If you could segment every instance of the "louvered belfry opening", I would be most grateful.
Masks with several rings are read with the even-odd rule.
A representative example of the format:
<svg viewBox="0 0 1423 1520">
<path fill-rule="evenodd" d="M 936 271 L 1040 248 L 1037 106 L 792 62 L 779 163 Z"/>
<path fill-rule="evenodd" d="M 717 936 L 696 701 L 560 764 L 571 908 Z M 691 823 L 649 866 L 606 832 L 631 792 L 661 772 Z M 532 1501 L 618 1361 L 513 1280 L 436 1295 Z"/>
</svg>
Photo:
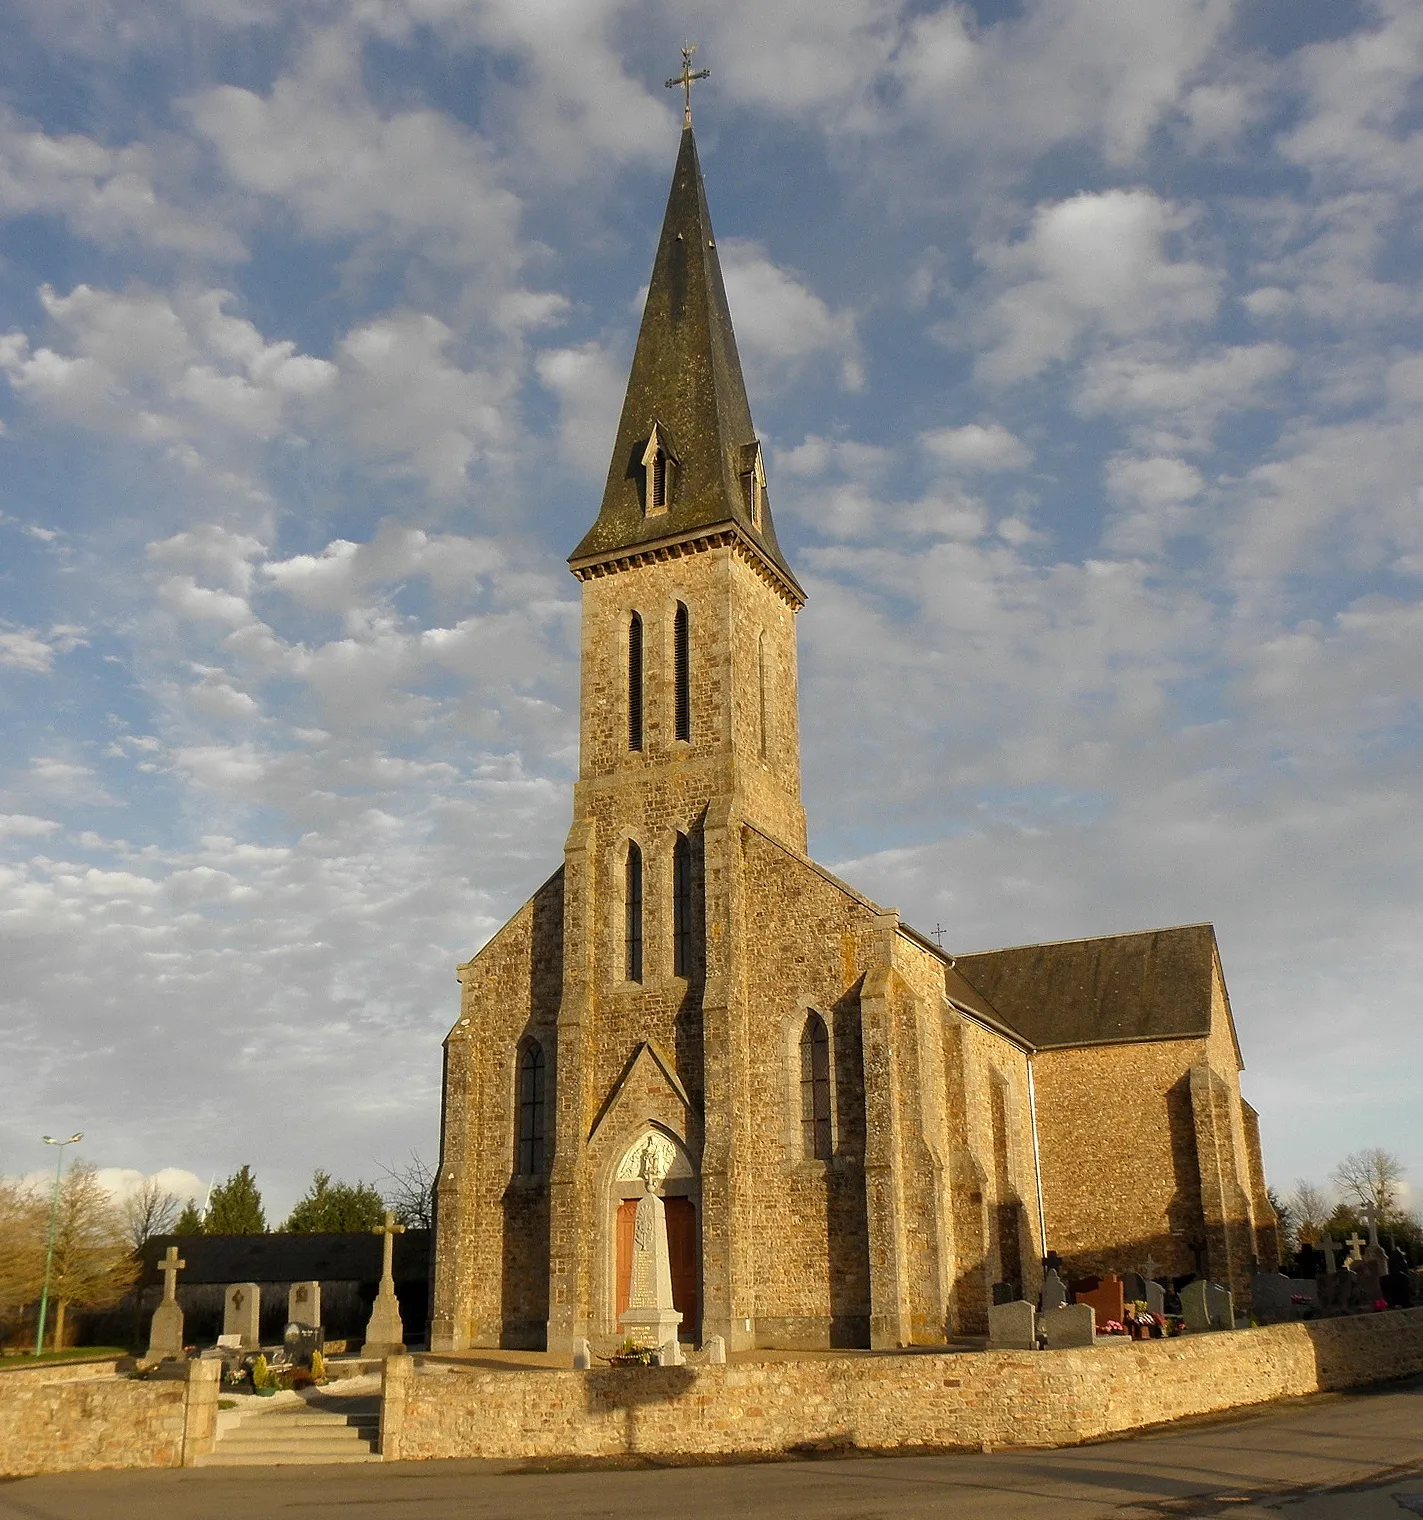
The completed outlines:
<svg viewBox="0 0 1423 1520">
<path fill-rule="evenodd" d="M 630 751 L 641 751 L 643 747 L 643 623 L 640 615 L 635 612 L 631 615 L 628 627 L 628 747 Z"/>
<path fill-rule="evenodd" d="M 639 846 L 630 840 L 627 855 L 625 885 L 625 972 L 627 980 L 637 982 L 643 981 L 643 857 Z"/>
<path fill-rule="evenodd" d="M 691 741 L 690 689 L 690 646 L 689 613 L 685 604 L 678 602 L 674 622 L 674 715 L 676 740 Z"/>
</svg>

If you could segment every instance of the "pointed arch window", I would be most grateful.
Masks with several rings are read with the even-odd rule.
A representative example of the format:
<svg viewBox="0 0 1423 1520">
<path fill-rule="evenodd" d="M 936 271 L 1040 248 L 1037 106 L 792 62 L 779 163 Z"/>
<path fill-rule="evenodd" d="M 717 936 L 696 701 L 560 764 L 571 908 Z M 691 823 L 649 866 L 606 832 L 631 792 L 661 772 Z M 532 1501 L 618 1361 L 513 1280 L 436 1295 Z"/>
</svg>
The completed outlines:
<svg viewBox="0 0 1423 1520">
<path fill-rule="evenodd" d="M 673 854 L 673 925 L 674 975 L 690 978 L 693 963 L 692 900 L 692 852 L 690 839 L 680 832 L 676 835 Z"/>
<path fill-rule="evenodd" d="M 639 613 L 632 612 L 628 626 L 627 670 L 628 730 L 628 750 L 641 751 L 643 747 L 643 623 Z"/>
<path fill-rule="evenodd" d="M 532 1040 L 525 1043 L 520 1053 L 517 1074 L 517 1172 L 522 1175 L 539 1175 L 544 1171 L 545 1149 L 545 1057 L 540 1045 Z"/>
<path fill-rule="evenodd" d="M 832 1152 L 832 1137 L 828 1031 L 822 1016 L 812 1011 L 806 1019 L 800 1042 L 802 1137 L 804 1155 L 809 1159 L 829 1159 Z"/>
<path fill-rule="evenodd" d="M 659 424 L 654 423 L 642 457 L 644 477 L 644 511 L 647 516 L 664 514 L 669 508 L 674 481 L 675 461 Z"/>
<path fill-rule="evenodd" d="M 677 602 L 674 619 L 674 719 L 675 736 L 677 740 L 691 741 L 690 688 L 690 640 L 689 611 L 684 603 Z"/>
<path fill-rule="evenodd" d="M 754 528 L 758 531 L 762 531 L 765 511 L 766 483 L 763 458 L 759 441 L 743 446 L 742 455 L 741 482 L 744 506 Z"/>
<path fill-rule="evenodd" d="M 635 842 L 629 841 L 625 877 L 625 973 L 627 981 L 638 982 L 643 981 L 643 857 L 639 846 Z"/>
</svg>

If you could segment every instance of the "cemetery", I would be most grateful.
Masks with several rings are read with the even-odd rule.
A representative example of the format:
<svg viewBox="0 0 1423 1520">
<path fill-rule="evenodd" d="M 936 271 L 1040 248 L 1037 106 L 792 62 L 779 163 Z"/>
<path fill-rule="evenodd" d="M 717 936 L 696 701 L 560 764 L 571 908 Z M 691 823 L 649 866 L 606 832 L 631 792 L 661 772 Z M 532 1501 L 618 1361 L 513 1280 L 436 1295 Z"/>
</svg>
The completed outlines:
<svg viewBox="0 0 1423 1520">
<path fill-rule="evenodd" d="M 188 1338 L 178 1285 L 188 1263 L 171 1242 L 155 1264 L 162 1283 L 143 1358 L 0 1371 L 0 1472 L 10 1475 L 104 1467 L 164 1467 L 480 1457 L 516 1461 L 552 1458 L 708 1460 L 835 1450 L 976 1450 L 1069 1444 L 1195 1415 L 1423 1372 L 1423 1273 L 1390 1258 L 1370 1220 L 1369 1239 L 1321 1240 L 1314 1279 L 1255 1273 L 1248 1310 L 1237 1310 L 1229 1289 L 1202 1279 L 1162 1281 L 1149 1257 L 1141 1268 L 1065 1281 L 1050 1254 L 1036 1302 L 1017 1299 L 998 1284 L 985 1337 L 963 1337 L 941 1350 L 731 1352 L 716 1334 L 697 1348 L 679 1339 L 663 1196 L 671 1147 L 648 1144 L 639 1152 L 628 1300 L 615 1338 L 576 1341 L 572 1355 L 491 1351 L 411 1354 L 395 1288 L 394 1249 L 403 1232 L 390 1216 L 371 1233 L 381 1270 L 362 1337 L 326 1340 L 321 1279 L 287 1284 L 284 1327 L 275 1343 L 266 1334 L 263 1283 L 224 1284 L 221 1331 L 201 1350 Z"/>
</svg>

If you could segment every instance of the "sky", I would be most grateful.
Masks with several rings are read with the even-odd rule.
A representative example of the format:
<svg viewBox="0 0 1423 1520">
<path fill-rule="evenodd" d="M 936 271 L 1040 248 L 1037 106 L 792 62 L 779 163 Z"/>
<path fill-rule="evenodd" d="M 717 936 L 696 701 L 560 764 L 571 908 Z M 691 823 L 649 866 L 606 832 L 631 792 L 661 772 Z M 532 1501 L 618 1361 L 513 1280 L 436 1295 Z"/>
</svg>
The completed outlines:
<svg viewBox="0 0 1423 1520">
<path fill-rule="evenodd" d="M 1209 920 L 1215 924 L 1271 1181 L 1283 1191 L 1365 1145 L 1395 1151 L 1423 1199 L 1423 848 L 1423 85 L 1423 8 L 1407 0 L 683 0 L 8 0 L 0 10 L 0 493 L 0 1174 L 50 1165 L 40 1135 L 86 1132 L 78 1151 L 113 1176 L 222 1177 L 247 1162 L 278 1218 L 320 1166 L 354 1181 L 437 1146 L 442 1037 L 457 1016 L 455 971 L 560 863 L 577 760 L 577 587 L 563 561 L 595 517 L 678 140 L 680 43 L 698 40 L 697 137 L 780 540 L 810 599 L 799 618 L 803 763 L 812 855 L 955 952 Z"/>
</svg>

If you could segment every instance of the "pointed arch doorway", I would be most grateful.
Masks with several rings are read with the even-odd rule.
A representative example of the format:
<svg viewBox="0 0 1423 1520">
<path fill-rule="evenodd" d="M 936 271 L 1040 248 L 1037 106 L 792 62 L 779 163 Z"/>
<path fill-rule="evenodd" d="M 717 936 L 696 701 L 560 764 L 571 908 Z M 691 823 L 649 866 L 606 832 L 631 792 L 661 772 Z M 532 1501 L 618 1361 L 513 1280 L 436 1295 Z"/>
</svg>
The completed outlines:
<svg viewBox="0 0 1423 1520">
<path fill-rule="evenodd" d="M 700 1341 L 700 1304 L 701 1250 L 698 1182 L 685 1149 L 676 1139 L 658 1127 L 643 1131 L 623 1155 L 614 1186 L 612 1233 L 614 1245 L 613 1322 L 628 1307 L 636 1208 L 645 1188 L 636 1164 L 650 1137 L 663 1149 L 669 1168 L 660 1185 L 666 1221 L 674 1306 L 682 1313 L 678 1339 L 696 1344 Z"/>
</svg>

